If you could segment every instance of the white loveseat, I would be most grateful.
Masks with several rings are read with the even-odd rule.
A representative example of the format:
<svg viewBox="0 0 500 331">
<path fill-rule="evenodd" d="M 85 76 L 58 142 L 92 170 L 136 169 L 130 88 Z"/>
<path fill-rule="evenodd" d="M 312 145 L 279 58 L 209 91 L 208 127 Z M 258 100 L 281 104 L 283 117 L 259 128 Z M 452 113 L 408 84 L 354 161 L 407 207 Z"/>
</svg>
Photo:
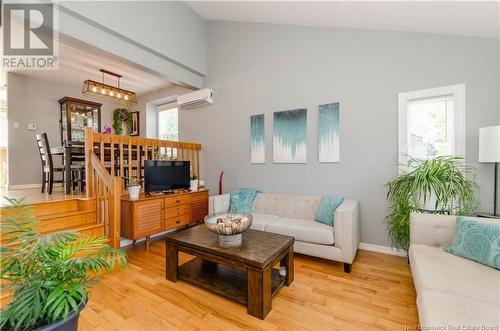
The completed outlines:
<svg viewBox="0 0 500 331">
<path fill-rule="evenodd" d="M 252 210 L 253 222 L 251 229 L 292 236 L 295 238 L 294 251 L 300 253 L 336 261 L 344 262 L 344 272 L 350 272 L 352 263 L 359 245 L 359 205 L 357 201 L 352 199 L 346 199 L 336 210 L 334 216 L 334 227 L 314 221 L 314 215 L 319 206 L 322 196 L 314 196 L 287 195 L 266 193 L 259 193 L 254 201 Z M 215 213 L 228 212 L 230 204 L 230 194 L 209 197 L 209 213 Z"/>
<path fill-rule="evenodd" d="M 500 315 L 500 271 L 473 261 L 453 255 L 443 250 L 443 246 L 449 245 L 453 240 L 456 230 L 456 216 L 449 216 L 414 213 L 410 216 L 410 241 L 409 256 L 411 269 L 417 294 L 417 304 L 420 322 L 423 329 L 448 330 L 450 325 L 455 327 L 460 326 L 460 330 L 498 330 Z M 498 220 L 470 217 L 480 222 L 500 224 Z"/>
</svg>

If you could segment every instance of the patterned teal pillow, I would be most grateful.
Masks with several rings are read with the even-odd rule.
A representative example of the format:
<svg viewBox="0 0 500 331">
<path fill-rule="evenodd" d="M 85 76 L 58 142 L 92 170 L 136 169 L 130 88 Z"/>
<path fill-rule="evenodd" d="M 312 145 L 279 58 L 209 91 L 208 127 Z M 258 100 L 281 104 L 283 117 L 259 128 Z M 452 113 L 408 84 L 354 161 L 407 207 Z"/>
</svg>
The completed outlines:
<svg viewBox="0 0 500 331">
<path fill-rule="evenodd" d="M 487 265 L 500 270 L 500 224 L 489 223 L 482 223 L 464 218 L 465 217 L 457 217 L 457 231 L 454 240 L 450 246 L 445 247 L 445 251 L 449 252 L 455 255 L 479 262 L 479 263 Z"/>
<path fill-rule="evenodd" d="M 253 202 L 257 195 L 260 191 L 252 189 L 240 189 L 234 191 L 230 193 L 230 212 L 247 213 L 251 213 L 252 209 Z"/>
<path fill-rule="evenodd" d="M 315 214 L 315 221 L 326 224 L 332 226 L 334 225 L 334 214 L 336 209 L 342 204 L 344 199 L 341 197 L 323 196 L 318 209 Z"/>
</svg>

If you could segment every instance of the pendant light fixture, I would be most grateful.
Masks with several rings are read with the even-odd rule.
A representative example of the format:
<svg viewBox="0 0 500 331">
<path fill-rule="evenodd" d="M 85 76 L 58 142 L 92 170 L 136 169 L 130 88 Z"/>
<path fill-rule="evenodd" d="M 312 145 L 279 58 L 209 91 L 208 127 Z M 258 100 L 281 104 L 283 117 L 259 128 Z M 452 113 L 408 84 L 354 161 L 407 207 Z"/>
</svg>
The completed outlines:
<svg viewBox="0 0 500 331">
<path fill-rule="evenodd" d="M 99 70 L 102 74 L 102 83 L 92 80 L 85 80 L 83 83 L 82 90 L 82 94 L 93 95 L 106 98 L 111 99 L 115 102 L 122 103 L 137 103 L 137 98 L 135 93 L 124 89 L 120 88 L 120 79 L 122 76 L 104 69 Z M 104 83 L 105 74 L 113 76 L 117 78 L 117 86 L 114 86 Z"/>
</svg>

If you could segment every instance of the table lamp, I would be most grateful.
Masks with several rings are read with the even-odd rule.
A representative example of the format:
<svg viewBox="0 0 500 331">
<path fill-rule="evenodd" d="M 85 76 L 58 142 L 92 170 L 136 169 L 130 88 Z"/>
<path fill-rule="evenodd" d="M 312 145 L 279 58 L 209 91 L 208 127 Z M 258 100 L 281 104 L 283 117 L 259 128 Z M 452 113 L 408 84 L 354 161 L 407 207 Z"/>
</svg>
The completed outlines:
<svg viewBox="0 0 500 331">
<path fill-rule="evenodd" d="M 500 217 L 497 213 L 497 188 L 498 164 L 500 161 L 500 125 L 492 126 L 480 128 L 479 135 L 479 163 L 494 163 L 494 198 L 493 217 Z"/>
</svg>

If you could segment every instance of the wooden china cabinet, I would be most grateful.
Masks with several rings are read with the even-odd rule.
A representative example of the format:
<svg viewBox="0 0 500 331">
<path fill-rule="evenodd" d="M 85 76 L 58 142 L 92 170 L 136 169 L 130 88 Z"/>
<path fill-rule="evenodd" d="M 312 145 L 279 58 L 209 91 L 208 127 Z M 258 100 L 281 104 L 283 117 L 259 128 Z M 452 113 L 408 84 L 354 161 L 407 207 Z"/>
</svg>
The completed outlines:
<svg viewBox="0 0 500 331">
<path fill-rule="evenodd" d="M 60 108 L 60 120 L 61 142 L 63 145 L 67 142 L 83 144 L 85 139 L 85 128 L 90 127 L 96 132 L 101 132 L 101 108 L 102 104 L 85 100 L 69 97 L 65 97 L 59 100 Z"/>
</svg>

